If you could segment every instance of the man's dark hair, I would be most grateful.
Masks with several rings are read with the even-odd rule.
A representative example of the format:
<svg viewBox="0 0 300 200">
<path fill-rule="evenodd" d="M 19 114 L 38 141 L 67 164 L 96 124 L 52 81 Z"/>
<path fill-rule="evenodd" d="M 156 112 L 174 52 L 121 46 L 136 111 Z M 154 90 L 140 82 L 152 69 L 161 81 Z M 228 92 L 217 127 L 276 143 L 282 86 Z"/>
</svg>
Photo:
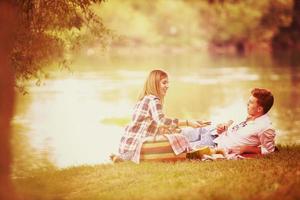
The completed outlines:
<svg viewBox="0 0 300 200">
<path fill-rule="evenodd" d="M 254 88 L 251 92 L 252 95 L 256 98 L 257 98 L 258 105 L 262 106 L 264 114 L 268 112 L 271 108 L 273 106 L 274 100 L 273 94 L 268 90 L 266 89 L 258 88 Z"/>
</svg>

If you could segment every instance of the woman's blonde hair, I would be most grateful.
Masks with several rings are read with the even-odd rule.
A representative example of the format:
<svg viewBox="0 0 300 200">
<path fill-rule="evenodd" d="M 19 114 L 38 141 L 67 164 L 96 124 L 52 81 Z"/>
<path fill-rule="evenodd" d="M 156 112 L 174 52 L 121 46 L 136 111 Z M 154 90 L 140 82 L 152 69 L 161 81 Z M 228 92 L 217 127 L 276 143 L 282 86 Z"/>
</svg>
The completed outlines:
<svg viewBox="0 0 300 200">
<path fill-rule="evenodd" d="M 168 77 L 167 73 L 161 70 L 154 70 L 149 73 L 148 77 L 145 82 L 143 89 L 139 96 L 139 100 L 141 100 L 144 96 L 148 95 L 152 95 L 156 96 L 160 98 L 161 103 L 163 103 L 163 98 L 165 97 L 161 94 L 160 89 L 160 81 L 165 78 Z"/>
</svg>

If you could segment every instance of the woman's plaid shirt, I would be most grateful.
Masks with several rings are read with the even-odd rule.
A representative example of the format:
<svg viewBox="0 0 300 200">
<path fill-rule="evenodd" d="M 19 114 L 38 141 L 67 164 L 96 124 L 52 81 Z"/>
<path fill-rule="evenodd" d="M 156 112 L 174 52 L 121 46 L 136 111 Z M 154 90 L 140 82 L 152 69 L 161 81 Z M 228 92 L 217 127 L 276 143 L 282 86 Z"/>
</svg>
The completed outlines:
<svg viewBox="0 0 300 200">
<path fill-rule="evenodd" d="M 125 133 L 121 139 L 120 147 L 119 148 L 119 152 L 121 155 L 131 153 L 129 154 L 133 156 L 137 150 L 138 145 L 141 143 L 144 138 L 148 136 L 152 136 L 158 132 L 158 128 L 162 126 L 172 129 L 178 126 L 178 119 L 174 119 L 166 118 L 162 111 L 162 106 L 159 98 L 153 95 L 148 95 L 138 102 L 134 108 L 134 112 L 133 114 L 132 121 L 125 129 Z"/>
</svg>

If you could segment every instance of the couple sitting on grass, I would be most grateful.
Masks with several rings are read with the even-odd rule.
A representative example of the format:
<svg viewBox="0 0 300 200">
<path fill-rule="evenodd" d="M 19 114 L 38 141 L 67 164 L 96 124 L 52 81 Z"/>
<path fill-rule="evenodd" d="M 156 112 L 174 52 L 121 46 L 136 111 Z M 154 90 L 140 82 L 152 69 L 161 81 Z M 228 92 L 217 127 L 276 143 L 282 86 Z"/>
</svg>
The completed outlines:
<svg viewBox="0 0 300 200">
<path fill-rule="evenodd" d="M 153 136 L 157 134 L 163 134 L 168 139 L 173 151 L 176 155 L 186 152 L 191 152 L 196 149 L 207 146 L 211 148 L 220 150 L 227 155 L 232 154 L 239 155 L 247 153 L 258 154 L 267 154 L 273 152 L 275 148 L 274 140 L 275 136 L 275 132 L 272 128 L 270 119 L 267 113 L 273 105 L 274 97 L 268 90 L 255 88 L 251 91 L 251 95 L 248 102 L 248 115 L 244 122 L 233 124 L 233 120 L 223 124 L 219 124 L 213 127 L 210 122 L 206 121 L 186 120 L 173 119 L 165 117 L 162 110 L 164 97 L 168 89 L 168 74 L 161 70 L 153 70 L 149 74 L 138 102 L 135 106 L 132 121 L 125 129 L 125 133 L 121 139 L 119 150 L 119 155 L 112 155 L 111 158 L 114 162 L 129 160 L 139 164 L 142 145 L 149 136 Z M 178 127 L 186 127 L 181 129 Z"/>
</svg>

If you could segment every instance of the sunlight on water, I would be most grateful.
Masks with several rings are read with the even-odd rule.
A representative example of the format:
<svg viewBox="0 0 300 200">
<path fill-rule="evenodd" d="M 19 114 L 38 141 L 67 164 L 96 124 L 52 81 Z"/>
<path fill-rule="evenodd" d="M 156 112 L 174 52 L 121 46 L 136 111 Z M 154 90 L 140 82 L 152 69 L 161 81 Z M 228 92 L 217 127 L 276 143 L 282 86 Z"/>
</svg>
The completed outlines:
<svg viewBox="0 0 300 200">
<path fill-rule="evenodd" d="M 231 82 L 242 81 L 255 81 L 259 80 L 259 75 L 257 74 L 252 73 L 245 68 L 241 67 L 241 68 L 236 69 L 225 67 L 220 67 L 222 68 L 218 68 L 218 75 L 216 79 L 216 71 L 214 70 L 206 70 L 206 72 L 205 77 L 202 73 L 202 75 L 182 76 L 181 81 L 185 82 L 203 84 L 211 84 L 211 85 Z"/>
<path fill-rule="evenodd" d="M 32 97 L 32 103 L 27 109 L 27 111 L 23 119 L 17 116 L 15 118 L 15 123 L 22 123 L 25 118 L 29 123 L 31 130 L 32 142 L 35 147 L 42 148 L 46 140 L 52 145 L 54 157 L 59 166 L 63 166 L 87 163 L 96 163 L 108 161 L 108 154 L 117 151 L 120 135 L 123 131 L 123 127 L 101 124 L 102 119 L 113 118 L 127 117 L 131 110 L 128 106 L 127 98 L 121 98 L 113 103 L 107 102 L 101 100 L 103 91 L 115 87 L 122 87 L 109 84 L 104 84 L 102 81 L 94 80 L 64 79 L 66 80 L 59 80 L 47 81 L 46 86 L 36 87 L 32 87 L 30 92 Z M 107 157 L 102 156 L 107 154 Z"/>
</svg>

